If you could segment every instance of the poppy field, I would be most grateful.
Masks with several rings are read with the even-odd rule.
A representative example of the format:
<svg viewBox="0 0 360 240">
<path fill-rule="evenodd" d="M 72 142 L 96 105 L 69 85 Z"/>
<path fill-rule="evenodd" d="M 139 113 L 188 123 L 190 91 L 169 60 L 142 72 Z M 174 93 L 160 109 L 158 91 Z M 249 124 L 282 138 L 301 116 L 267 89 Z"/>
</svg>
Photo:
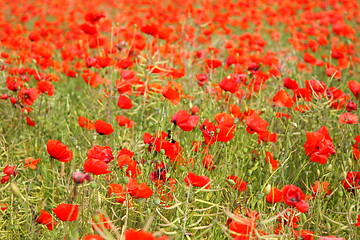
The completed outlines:
<svg viewBox="0 0 360 240">
<path fill-rule="evenodd" d="M 360 3 L 355 0 L 304 0 L 205 1 L 182 0 L 162 1 L 140 0 L 105 1 L 101 0 L 81 1 L 62 0 L 40 1 L 5 0 L 0 2 L 0 223 L 0 239 L 138 240 L 204 239 L 260 240 L 264 239 L 335 240 L 360 239 L 360 129 L 358 120 L 360 104 Z"/>
</svg>

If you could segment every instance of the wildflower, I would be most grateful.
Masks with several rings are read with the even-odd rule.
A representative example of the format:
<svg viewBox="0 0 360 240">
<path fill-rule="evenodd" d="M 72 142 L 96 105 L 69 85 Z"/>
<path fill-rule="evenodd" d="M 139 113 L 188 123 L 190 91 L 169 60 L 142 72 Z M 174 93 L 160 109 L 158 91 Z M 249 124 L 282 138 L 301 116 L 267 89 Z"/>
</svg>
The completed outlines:
<svg viewBox="0 0 360 240">
<path fill-rule="evenodd" d="M 95 159 L 108 163 L 114 159 L 113 153 L 111 148 L 107 146 L 103 146 L 95 145 L 95 146 L 88 150 L 88 154 L 87 155 L 88 159 Z"/>
<path fill-rule="evenodd" d="M 98 212 L 94 214 L 93 214 L 92 218 L 91 225 L 93 229 L 98 231 L 101 230 L 101 231 L 105 229 L 112 229 L 112 227 L 110 223 L 110 220 L 103 214 Z"/>
<path fill-rule="evenodd" d="M 113 193 L 116 197 L 116 201 L 122 204 L 123 203 L 125 202 L 126 198 L 126 188 L 119 184 L 109 184 L 108 187 L 108 194 L 109 198 Z"/>
<path fill-rule="evenodd" d="M 349 191 L 354 191 L 356 189 L 360 189 L 360 172 L 356 172 L 354 171 L 352 172 L 348 172 L 345 179 L 343 181 L 342 179 L 342 184 L 345 189 Z"/>
<path fill-rule="evenodd" d="M 95 129 L 95 126 L 93 122 L 92 124 L 92 121 L 82 116 L 79 116 L 78 121 L 79 126 L 83 128 L 85 128 L 89 130 L 91 130 Z"/>
<path fill-rule="evenodd" d="M 271 164 L 272 168 L 272 170 L 276 170 L 278 168 L 279 164 L 279 162 L 273 158 L 273 154 L 270 152 L 266 151 L 265 154 L 266 154 L 265 159 L 265 161 Z"/>
<path fill-rule="evenodd" d="M 360 214 L 358 214 L 357 218 L 357 222 L 353 225 L 355 226 L 358 227 L 360 226 Z"/>
<path fill-rule="evenodd" d="M 273 204 L 278 202 L 282 202 L 283 200 L 283 195 L 282 191 L 276 188 L 272 187 L 266 197 L 266 202 L 270 203 L 274 203 Z"/>
<path fill-rule="evenodd" d="M 285 107 L 290 108 L 294 105 L 294 101 L 293 100 L 287 92 L 281 89 L 281 90 L 278 91 L 273 98 L 273 101 L 276 106 L 281 107 Z"/>
<path fill-rule="evenodd" d="M 348 87 L 355 97 L 357 99 L 359 99 L 360 97 L 360 82 L 359 82 L 352 80 L 348 82 Z"/>
<path fill-rule="evenodd" d="M 124 109 L 131 109 L 133 105 L 131 99 L 128 97 L 124 95 L 120 95 L 118 99 L 118 103 L 117 104 L 119 108 Z"/>
<path fill-rule="evenodd" d="M 200 187 L 204 187 L 207 189 L 211 188 L 210 187 L 210 180 L 208 177 L 204 176 L 199 176 L 191 172 L 190 171 L 184 179 L 184 181 L 187 185 L 188 186 Z"/>
<path fill-rule="evenodd" d="M 63 204 L 59 204 L 57 207 L 52 209 L 56 216 L 62 221 L 73 221 L 77 220 L 78 217 L 79 205 L 65 204 L 64 202 Z"/>
<path fill-rule="evenodd" d="M 37 164 L 40 162 L 40 158 L 39 158 L 35 160 L 34 158 L 30 157 L 28 158 L 26 158 L 25 161 L 24 167 L 27 168 L 29 168 L 33 170 L 37 168 Z"/>
<path fill-rule="evenodd" d="M 151 197 L 154 192 L 150 189 L 148 185 L 145 183 L 138 184 L 138 181 L 134 178 L 130 177 L 128 182 L 126 185 L 128 191 L 131 196 L 137 199 L 140 198 L 147 198 Z"/>
<path fill-rule="evenodd" d="M 246 191 L 247 189 L 247 183 L 241 179 L 236 176 L 232 175 L 231 175 L 227 177 L 227 179 L 233 181 L 234 183 L 232 187 L 236 190 L 241 191 Z"/>
<path fill-rule="evenodd" d="M 307 156 L 310 156 L 310 161 L 317 162 L 321 164 L 325 164 L 327 162 L 327 158 L 331 155 L 336 153 L 331 137 L 329 136 L 327 128 L 323 126 L 316 132 L 308 132 L 306 133 L 307 139 L 304 145 L 305 150 Z"/>
<path fill-rule="evenodd" d="M 343 113 L 339 116 L 339 122 L 343 124 L 357 124 L 358 122 L 358 116 L 354 114 L 347 112 Z"/>
<path fill-rule="evenodd" d="M 113 130 L 112 125 L 102 120 L 97 120 L 95 123 L 95 129 L 98 134 L 103 135 L 109 135 L 114 132 L 114 128 Z"/>
<path fill-rule="evenodd" d="M 305 197 L 305 195 L 301 190 L 301 189 L 293 185 L 285 185 L 282 190 L 283 195 L 283 199 L 286 205 L 296 207 L 300 212 L 304 212 L 308 211 L 309 207 L 309 205 L 304 201 Z"/>
<path fill-rule="evenodd" d="M 85 173 L 84 173 L 81 171 L 76 171 L 78 172 L 74 172 L 72 176 L 73 181 L 77 184 L 80 184 L 84 182 L 85 180 L 90 181 L 92 180 L 91 176 L 89 174 Z"/>
<path fill-rule="evenodd" d="M 129 119 L 125 116 L 121 115 L 117 116 L 116 115 L 116 120 L 119 126 L 125 126 L 127 128 L 132 128 L 134 124 L 134 122 Z"/>
<path fill-rule="evenodd" d="M 190 131 L 196 127 L 199 121 L 200 116 L 194 116 L 189 114 L 187 111 L 183 110 L 180 110 L 172 117 L 171 122 L 178 126 L 184 131 Z"/>
<path fill-rule="evenodd" d="M 220 67 L 222 65 L 221 61 L 220 61 L 216 59 L 207 59 L 206 58 L 205 63 L 208 68 L 214 69 Z"/>
<path fill-rule="evenodd" d="M 104 174 L 111 173 L 111 171 L 107 170 L 109 167 L 107 163 L 103 161 L 96 159 L 93 158 L 89 158 L 84 164 L 84 171 L 87 172 L 91 173 L 95 175 L 99 175 Z"/>
<path fill-rule="evenodd" d="M 52 215 L 48 212 L 44 210 L 40 210 L 40 214 L 36 221 L 38 223 L 44 225 L 49 229 L 47 230 L 53 230 L 53 229 L 57 223 L 54 221 Z"/>
<path fill-rule="evenodd" d="M 324 182 L 316 181 L 315 182 L 315 183 L 311 188 L 312 191 L 314 196 L 318 195 L 319 194 L 330 195 L 332 192 L 329 188 L 330 183 L 323 181 Z"/>
<path fill-rule="evenodd" d="M 73 154 L 71 150 L 64 144 L 61 141 L 57 140 L 48 140 L 47 145 L 47 151 L 49 155 L 53 158 L 57 159 L 59 161 L 64 162 L 68 162 L 72 160 Z"/>
<path fill-rule="evenodd" d="M 90 234 L 91 235 L 86 235 L 86 236 L 81 239 L 83 240 L 104 240 L 100 235 Z"/>
</svg>

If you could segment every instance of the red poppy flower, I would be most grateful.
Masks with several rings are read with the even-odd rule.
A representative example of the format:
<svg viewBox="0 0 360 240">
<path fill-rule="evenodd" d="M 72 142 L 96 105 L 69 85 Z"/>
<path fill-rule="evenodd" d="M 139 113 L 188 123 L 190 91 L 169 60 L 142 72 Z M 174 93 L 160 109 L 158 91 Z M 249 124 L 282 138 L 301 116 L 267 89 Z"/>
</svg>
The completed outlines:
<svg viewBox="0 0 360 240">
<path fill-rule="evenodd" d="M 152 191 L 146 183 L 142 183 L 139 185 L 137 180 L 134 178 L 130 177 L 128 182 L 126 185 L 128 191 L 131 196 L 137 199 L 140 198 L 147 198 L 151 197 L 154 192 Z"/>
<path fill-rule="evenodd" d="M 216 59 L 206 59 L 205 62 L 207 67 L 213 69 L 220 67 L 222 65 L 221 61 L 220 61 Z"/>
<path fill-rule="evenodd" d="M 339 117 L 339 122 L 343 124 L 358 124 L 358 116 L 352 113 L 346 112 L 342 114 Z"/>
<path fill-rule="evenodd" d="M 313 65 L 315 65 L 315 64 L 317 60 L 315 57 L 308 53 L 304 53 L 304 61 Z"/>
<path fill-rule="evenodd" d="M 234 184 L 232 187 L 236 190 L 241 191 L 246 191 L 247 189 L 247 183 L 241 179 L 236 176 L 232 175 L 231 175 L 227 177 L 227 179 L 231 180 L 235 183 Z"/>
<path fill-rule="evenodd" d="M 172 104 L 176 105 L 179 104 L 181 99 L 180 94 L 178 91 L 170 87 L 165 87 L 162 92 L 162 95 L 169 100 Z"/>
<path fill-rule="evenodd" d="M 327 76 L 332 77 L 336 79 L 341 79 L 342 75 L 341 71 L 335 67 L 329 66 L 331 67 L 327 67 L 325 72 Z"/>
<path fill-rule="evenodd" d="M 321 237 L 317 240 L 344 240 L 346 239 L 341 237 L 339 238 L 335 236 L 324 236 L 322 237 Z"/>
<path fill-rule="evenodd" d="M 353 101 L 349 101 L 346 105 L 346 111 L 350 112 L 356 110 L 357 110 L 357 104 Z"/>
<path fill-rule="evenodd" d="M 290 119 L 291 117 L 291 115 L 280 112 L 276 112 L 276 115 L 275 116 L 279 118 L 285 117 L 286 119 Z"/>
<path fill-rule="evenodd" d="M 105 18 L 105 14 L 102 12 L 90 12 L 85 15 L 85 21 L 90 22 L 88 23 L 94 24 L 100 20 L 101 18 Z"/>
<path fill-rule="evenodd" d="M 1 180 L 1 184 L 4 184 L 10 180 L 10 176 L 8 175 L 6 175 L 2 177 Z"/>
<path fill-rule="evenodd" d="M 98 33 L 97 27 L 93 25 L 86 23 L 84 23 L 80 25 L 80 29 L 85 33 L 89 35 L 97 35 Z"/>
<path fill-rule="evenodd" d="M 236 234 L 230 234 L 237 240 L 248 239 L 252 239 L 252 237 L 255 233 L 256 227 L 256 223 L 255 218 L 245 218 L 240 216 L 236 216 L 238 217 L 230 222 L 232 223 L 229 224 L 229 229 L 232 231 L 238 233 Z"/>
<path fill-rule="evenodd" d="M 214 169 L 215 169 L 214 162 L 213 157 L 214 159 L 214 156 L 210 154 L 206 154 L 203 159 L 202 161 L 202 165 L 207 169 L 210 171 Z"/>
<path fill-rule="evenodd" d="M 156 238 L 150 233 L 140 230 L 131 229 L 127 229 L 125 232 L 125 240 L 156 240 Z"/>
<path fill-rule="evenodd" d="M 72 160 L 73 154 L 71 150 L 64 144 L 61 141 L 57 140 L 49 140 L 47 143 L 47 151 L 49 155 L 53 158 L 57 159 L 59 161 L 64 162 L 68 162 Z"/>
<path fill-rule="evenodd" d="M 89 71 L 87 70 L 88 71 L 83 71 L 85 72 L 81 75 L 84 81 L 92 87 L 95 88 L 99 86 L 99 85 L 104 83 L 105 82 L 104 80 L 98 73 Z"/>
<path fill-rule="evenodd" d="M 6 87 L 11 91 L 15 91 L 13 92 L 17 91 L 22 88 L 24 84 L 23 80 L 19 79 L 21 78 L 8 76 L 6 78 Z"/>
<path fill-rule="evenodd" d="M 109 184 L 108 189 L 108 194 L 110 198 L 113 193 L 116 197 L 116 201 L 122 204 L 123 203 L 125 202 L 126 198 L 126 191 L 125 187 L 119 184 Z"/>
<path fill-rule="evenodd" d="M 272 168 L 272 170 L 276 170 L 277 169 L 279 164 L 278 161 L 273 158 L 273 154 L 270 152 L 266 151 L 265 154 L 266 154 L 265 159 L 265 161 L 271 164 Z"/>
<path fill-rule="evenodd" d="M 230 75 L 228 76 L 223 78 L 219 85 L 222 89 L 231 93 L 233 93 L 237 92 L 239 88 L 239 84 L 236 79 L 236 78 Z"/>
<path fill-rule="evenodd" d="M 180 110 L 172 117 L 171 122 L 178 126 L 184 131 L 190 131 L 195 128 L 198 124 L 200 117 L 191 115 L 186 111 L 184 110 Z"/>
<path fill-rule="evenodd" d="M 26 117 L 26 124 L 33 127 L 37 124 L 33 121 L 34 120 L 30 120 L 32 119 L 27 116 Z"/>
<path fill-rule="evenodd" d="M 315 180 L 315 184 L 311 187 L 312 193 L 313 191 L 314 196 L 320 194 L 330 195 L 332 192 L 329 188 L 330 183 L 323 181 L 324 182 L 316 181 Z"/>
<path fill-rule="evenodd" d="M 194 105 L 193 108 L 192 106 L 190 110 L 191 114 L 192 115 L 197 115 L 198 114 L 200 109 L 199 108 L 198 106 Z"/>
<path fill-rule="evenodd" d="M 84 164 L 84 171 L 87 172 L 91 173 L 95 175 L 98 175 L 110 173 L 112 172 L 108 170 L 109 167 L 107 163 L 103 161 L 97 159 L 89 158 Z"/>
<path fill-rule="evenodd" d="M 85 128 L 89 130 L 91 130 L 95 129 L 94 123 L 92 123 L 92 121 L 82 116 L 79 116 L 78 121 L 78 123 L 80 127 Z"/>
<path fill-rule="evenodd" d="M 28 37 L 30 41 L 36 42 L 40 40 L 41 38 L 41 36 L 39 32 L 33 31 L 31 32 L 30 33 Z"/>
<path fill-rule="evenodd" d="M 346 95 L 342 90 L 334 87 L 331 87 L 326 90 L 327 97 L 332 105 L 329 106 L 335 109 L 341 109 L 343 105 L 345 105 L 348 100 L 349 100 L 350 96 Z"/>
<path fill-rule="evenodd" d="M 309 207 L 309 205 L 304 201 L 305 197 L 305 194 L 301 191 L 302 190 L 294 185 L 285 185 L 282 190 L 283 195 L 283 199 L 286 205 L 291 206 L 295 206 L 300 212 L 304 212 L 308 211 Z"/>
<path fill-rule="evenodd" d="M 39 94 L 39 90 L 35 88 L 21 88 L 18 94 L 18 100 L 24 104 L 29 106 L 33 104 L 36 99 L 38 98 Z"/>
<path fill-rule="evenodd" d="M 118 99 L 118 103 L 117 104 L 119 108 L 124 109 L 131 109 L 133 105 L 132 106 L 132 102 L 130 98 L 124 95 L 120 95 Z"/>
<path fill-rule="evenodd" d="M 4 210 L 8 209 L 8 205 L 5 203 L 0 203 L 0 210 L 2 211 L 6 211 Z"/>
<path fill-rule="evenodd" d="M 278 202 L 282 202 L 283 200 L 283 195 L 282 191 L 278 189 L 273 187 L 267 195 L 266 198 L 266 202 L 270 203 L 274 203 L 273 204 Z"/>
<path fill-rule="evenodd" d="M 206 119 L 199 127 L 202 132 L 203 136 L 205 141 L 204 141 L 206 145 L 210 146 L 216 142 L 217 140 L 216 132 L 217 130 L 216 126 L 207 119 Z"/>
<path fill-rule="evenodd" d="M 273 96 L 273 101 L 276 106 L 281 107 L 285 107 L 290 108 L 294 105 L 294 101 L 293 100 L 287 92 L 281 89 L 275 94 L 274 98 Z"/>
<path fill-rule="evenodd" d="M 233 139 L 235 130 L 236 130 L 236 126 L 234 125 L 228 126 L 221 124 L 216 126 L 218 132 L 217 135 L 217 141 L 223 142 L 227 142 Z"/>
<path fill-rule="evenodd" d="M 54 87 L 49 81 L 43 80 L 38 82 L 37 81 L 38 89 L 41 93 L 47 93 L 49 97 L 50 96 L 53 96 L 54 92 Z"/>
<path fill-rule="evenodd" d="M 95 159 L 108 163 L 114 159 L 113 153 L 111 148 L 107 146 L 102 146 L 96 145 L 90 149 L 89 150 L 87 155 L 88 159 Z"/>
<path fill-rule="evenodd" d="M 296 81 L 289 78 L 284 78 L 284 87 L 292 90 L 296 90 L 298 89 L 298 85 Z"/>
<path fill-rule="evenodd" d="M 118 160 L 118 164 L 121 170 L 124 167 L 126 167 L 126 174 L 128 177 L 132 177 L 136 178 L 141 172 L 136 161 L 132 159 L 130 155 L 126 154 L 119 154 L 117 160 Z"/>
<path fill-rule="evenodd" d="M 348 82 L 348 87 L 350 90 L 354 95 L 356 99 L 360 99 L 360 82 L 354 81 L 353 80 Z"/>
<path fill-rule="evenodd" d="M 360 214 L 358 214 L 357 219 L 357 221 L 354 225 L 358 227 L 360 226 Z"/>
<path fill-rule="evenodd" d="M 294 101 L 296 101 L 296 98 L 303 99 L 306 101 L 311 101 L 312 99 L 312 93 L 311 95 L 312 91 L 310 89 L 306 88 L 299 88 L 295 90 L 294 91 Z"/>
<path fill-rule="evenodd" d="M 353 139 L 356 141 L 352 146 L 353 155 L 356 160 L 359 160 L 360 158 L 360 151 L 359 147 L 360 139 L 360 135 L 357 136 Z"/>
<path fill-rule="evenodd" d="M 125 126 L 127 128 L 132 128 L 134 124 L 134 122 L 129 119 L 125 116 L 121 115 L 117 116 L 116 115 L 116 120 L 119 126 Z"/>
<path fill-rule="evenodd" d="M 8 165 L 4 167 L 3 172 L 5 174 L 9 176 L 11 175 L 16 176 L 17 173 L 15 169 L 16 169 L 16 166 L 12 166 Z"/>
<path fill-rule="evenodd" d="M 57 207 L 52 209 L 53 211 L 56 215 L 61 221 L 73 221 L 77 220 L 78 217 L 79 205 L 65 204 L 64 202 L 63 204 L 59 204 Z"/>
<path fill-rule="evenodd" d="M 184 181 L 187 185 L 188 186 L 200 187 L 204 187 L 207 189 L 211 188 L 210 187 L 210 180 L 208 177 L 204 176 L 199 176 L 191 172 L 190 171 L 184 179 Z"/>
<path fill-rule="evenodd" d="M 332 140 L 329 135 L 328 132 L 327 127 L 323 126 L 316 132 L 308 132 L 306 133 L 307 139 L 304 145 L 305 150 L 307 156 L 310 156 L 310 161 L 317 162 L 321 164 L 325 164 L 327 162 L 327 158 L 331 155 L 336 153 Z"/>
<path fill-rule="evenodd" d="M 229 109 L 230 113 L 232 114 L 234 118 L 237 118 L 241 120 L 244 118 L 244 114 L 243 114 L 238 106 L 233 104 L 230 104 Z"/>
<path fill-rule="evenodd" d="M 342 184 L 345 189 L 349 191 L 353 191 L 355 189 L 360 189 L 360 172 L 356 172 L 354 171 L 352 172 L 348 172 L 345 179 L 343 181 L 342 179 Z"/>
<path fill-rule="evenodd" d="M 208 78 L 206 74 L 200 73 L 198 74 L 196 74 L 196 79 L 198 80 L 198 84 L 201 88 L 207 81 L 208 83 Z"/>
<path fill-rule="evenodd" d="M 53 219 L 52 215 L 46 211 L 44 210 L 39 210 L 41 211 L 39 216 L 36 221 L 38 223 L 44 225 L 49 229 L 47 230 L 53 230 L 53 228 L 56 224 L 56 223 Z"/>
<path fill-rule="evenodd" d="M 35 160 L 34 158 L 30 157 L 28 158 L 26 158 L 25 161 L 24 168 L 29 168 L 33 170 L 37 168 L 37 164 L 40 162 L 40 158 L 39 158 Z"/>
<path fill-rule="evenodd" d="M 245 122 L 247 126 L 247 129 L 246 129 L 248 133 L 252 134 L 255 132 L 259 133 L 260 132 L 266 132 L 267 130 L 268 124 L 269 126 L 268 122 L 263 119 L 258 115 L 256 113 L 252 113 L 251 115 L 247 117 Z"/>
<path fill-rule="evenodd" d="M 91 224 L 92 228 L 97 231 L 107 229 L 112 229 L 112 225 L 110 223 L 110 219 L 106 218 L 104 214 L 98 212 L 94 214 L 93 213 Z"/>
<path fill-rule="evenodd" d="M 114 128 L 113 130 L 112 125 L 102 120 L 97 120 L 94 125 L 95 127 L 96 132 L 100 134 L 101 135 L 109 135 L 114 132 Z"/>
<path fill-rule="evenodd" d="M 91 235 L 87 235 L 83 238 L 81 239 L 84 240 L 105 240 L 99 235 L 89 234 Z"/>
<path fill-rule="evenodd" d="M 147 25 L 142 26 L 140 30 L 142 31 L 140 32 L 144 32 L 143 33 L 151 35 L 155 37 L 158 35 L 158 28 L 153 24 L 149 25 L 151 24 L 147 24 Z"/>
</svg>

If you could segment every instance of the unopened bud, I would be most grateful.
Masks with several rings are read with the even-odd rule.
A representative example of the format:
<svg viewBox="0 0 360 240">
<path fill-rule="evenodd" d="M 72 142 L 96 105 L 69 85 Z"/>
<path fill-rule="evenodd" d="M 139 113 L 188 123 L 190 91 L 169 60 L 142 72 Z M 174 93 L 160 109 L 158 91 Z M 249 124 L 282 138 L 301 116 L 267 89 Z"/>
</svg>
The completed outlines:
<svg viewBox="0 0 360 240">
<path fill-rule="evenodd" d="M 271 190 L 271 184 L 268 184 L 264 189 L 263 191 L 265 194 L 269 194 Z"/>
<path fill-rule="evenodd" d="M 21 197 L 21 193 L 19 188 L 18 187 L 15 183 L 11 183 L 10 185 L 12 193 L 15 195 L 13 196 L 20 197 Z"/>
<path fill-rule="evenodd" d="M 327 167 L 328 172 L 329 171 L 332 171 L 333 169 L 333 165 L 331 164 L 330 163 Z"/>
</svg>

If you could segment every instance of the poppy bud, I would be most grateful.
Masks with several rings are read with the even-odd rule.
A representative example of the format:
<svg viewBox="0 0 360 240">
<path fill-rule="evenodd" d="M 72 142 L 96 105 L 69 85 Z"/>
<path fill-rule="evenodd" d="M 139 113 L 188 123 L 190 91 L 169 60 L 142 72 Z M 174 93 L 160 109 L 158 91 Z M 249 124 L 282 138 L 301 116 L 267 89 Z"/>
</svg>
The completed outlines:
<svg viewBox="0 0 360 240">
<path fill-rule="evenodd" d="M 15 183 L 11 183 L 10 185 L 12 193 L 15 195 L 13 196 L 20 197 L 21 197 L 21 193 L 19 188 L 18 187 Z"/>
<path fill-rule="evenodd" d="M 330 163 L 327 167 L 328 172 L 329 171 L 332 171 L 333 169 L 333 165 L 331 164 Z"/>
<path fill-rule="evenodd" d="M 263 192 L 266 194 L 269 194 L 271 190 L 271 185 L 269 184 L 264 188 Z"/>
<path fill-rule="evenodd" d="M 82 171 L 76 171 L 78 172 L 74 172 L 72 176 L 73 181 L 77 184 L 80 184 L 84 182 L 85 180 L 90 181 L 92 180 L 91 176 L 89 174 L 81 172 Z"/>
<path fill-rule="evenodd" d="M 161 202 L 159 198 L 155 198 L 154 197 L 153 202 L 155 205 L 160 205 Z"/>
</svg>

